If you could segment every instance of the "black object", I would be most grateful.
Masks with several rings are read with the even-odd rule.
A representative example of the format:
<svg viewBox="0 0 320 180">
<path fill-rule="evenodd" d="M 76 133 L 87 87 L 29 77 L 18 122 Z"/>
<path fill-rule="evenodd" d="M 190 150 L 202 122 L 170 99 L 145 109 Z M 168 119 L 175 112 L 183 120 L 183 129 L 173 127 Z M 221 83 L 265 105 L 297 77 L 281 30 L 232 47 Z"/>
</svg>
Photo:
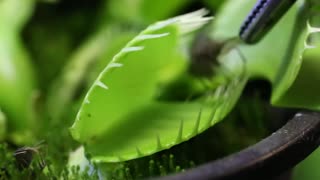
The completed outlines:
<svg viewBox="0 0 320 180">
<path fill-rule="evenodd" d="M 239 35 L 242 40 L 246 43 L 248 44 L 252 44 L 256 43 L 264 37 L 281 18 L 290 8 L 294 3 L 297 0 L 258 0 L 255 6 L 246 19 L 240 29 Z"/>
<path fill-rule="evenodd" d="M 42 157 L 40 150 L 41 146 L 46 142 L 44 141 L 40 141 L 38 144 L 32 147 L 23 147 L 16 150 L 13 155 L 16 161 L 16 165 L 20 171 L 21 171 L 29 167 L 33 160 L 35 155 L 39 156 L 39 158 L 38 165 L 40 169 L 42 169 L 47 165 Z"/>
<path fill-rule="evenodd" d="M 268 137 L 258 143 L 239 152 L 218 160 L 196 167 L 185 172 L 162 177 L 155 179 L 162 180 L 201 180 L 210 179 L 214 180 L 243 179 L 271 179 L 285 173 L 305 158 L 319 146 L 320 142 L 320 113 L 312 112 L 304 112 L 302 113 L 297 113 L 288 123 Z"/>
</svg>

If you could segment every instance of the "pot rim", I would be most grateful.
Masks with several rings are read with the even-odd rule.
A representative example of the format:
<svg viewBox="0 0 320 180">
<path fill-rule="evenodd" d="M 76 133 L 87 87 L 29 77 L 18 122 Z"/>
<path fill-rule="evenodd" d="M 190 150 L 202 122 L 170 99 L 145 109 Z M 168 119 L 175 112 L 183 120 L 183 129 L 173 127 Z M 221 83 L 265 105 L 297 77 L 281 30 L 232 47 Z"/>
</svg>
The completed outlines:
<svg viewBox="0 0 320 180">
<path fill-rule="evenodd" d="M 160 180 L 192 180 L 211 179 L 215 180 L 236 179 L 244 179 L 271 178 L 277 176 L 296 165 L 314 151 L 320 144 L 320 112 L 309 112 L 305 111 L 296 113 L 294 117 L 290 120 L 282 127 L 267 137 L 255 144 L 238 152 L 217 160 L 190 169 L 184 172 L 156 178 Z"/>
</svg>

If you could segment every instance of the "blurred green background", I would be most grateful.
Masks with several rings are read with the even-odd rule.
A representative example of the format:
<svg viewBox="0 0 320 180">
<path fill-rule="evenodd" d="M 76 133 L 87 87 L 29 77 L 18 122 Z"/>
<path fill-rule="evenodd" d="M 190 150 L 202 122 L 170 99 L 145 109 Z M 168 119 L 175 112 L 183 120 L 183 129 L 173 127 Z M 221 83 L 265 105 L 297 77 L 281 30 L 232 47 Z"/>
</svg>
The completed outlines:
<svg viewBox="0 0 320 180">
<path fill-rule="evenodd" d="M 224 1 L 220 0 L 124 0 L 24 0 L 1 0 L 0 5 L 0 141 L 9 144 L 8 152 L 21 145 L 34 143 L 42 139 L 47 139 L 49 148 L 47 153 L 51 154 L 48 161 L 55 166 L 54 171 L 60 173 L 64 171 L 69 152 L 73 150 L 79 145 L 71 139 L 68 130 L 72 123 L 85 92 L 97 75 L 105 66 L 110 59 L 132 38 L 148 25 L 155 22 L 205 7 L 214 15 Z M 294 180 L 307 179 L 320 179 L 320 174 L 317 170 L 320 160 L 320 151 L 318 150 L 299 165 L 294 173 Z M 243 132 L 245 142 L 240 145 L 231 143 L 234 139 L 227 139 L 224 145 L 232 144 L 230 149 L 220 147 L 225 154 L 221 153 L 220 156 L 233 152 L 255 142 L 260 138 L 266 135 L 266 131 L 260 133 L 256 130 L 252 134 Z M 234 129 L 233 120 L 231 124 L 225 126 L 218 136 L 233 134 Z M 235 110 L 236 114 L 248 117 L 247 112 Z M 257 122 L 256 126 L 248 127 L 252 130 L 262 125 Z M 254 119 L 262 114 L 257 109 L 258 115 L 250 118 Z M 247 125 L 253 123 L 249 121 Z"/>
</svg>

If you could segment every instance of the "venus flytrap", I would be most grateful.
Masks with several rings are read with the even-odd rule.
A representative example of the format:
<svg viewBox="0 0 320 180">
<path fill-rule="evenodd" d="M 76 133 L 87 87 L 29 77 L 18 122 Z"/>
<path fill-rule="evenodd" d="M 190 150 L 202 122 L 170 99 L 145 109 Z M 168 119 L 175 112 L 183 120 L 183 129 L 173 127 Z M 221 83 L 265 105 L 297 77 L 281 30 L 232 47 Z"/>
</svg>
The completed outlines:
<svg viewBox="0 0 320 180">
<path fill-rule="evenodd" d="M 75 139 L 85 144 L 87 152 L 91 155 L 91 159 L 97 162 L 115 162 L 133 159 L 152 154 L 187 140 L 201 132 L 222 119 L 232 107 L 236 100 L 233 96 L 240 96 L 233 91 L 240 92 L 244 85 L 243 77 L 234 79 L 231 83 L 221 86 L 217 91 L 194 102 L 187 103 L 157 102 L 154 98 L 160 83 L 173 78 L 167 77 L 163 80 L 161 71 L 171 72 L 165 69 L 174 67 L 176 72 L 172 71 L 171 76 L 175 77 L 186 70 L 186 61 L 181 60 L 177 54 L 177 47 L 180 36 L 198 29 L 211 19 L 203 17 L 206 13 L 203 9 L 192 13 L 156 23 L 150 26 L 125 46 L 113 59 L 101 73 L 85 97 L 74 124 L 70 130 Z"/>
<path fill-rule="evenodd" d="M 150 26 L 144 31 L 125 46 L 113 59 L 105 69 L 101 73 L 87 94 L 85 98 L 83 106 L 79 112 L 77 119 L 72 129 L 76 129 L 77 123 L 86 106 L 90 107 L 91 103 L 99 102 L 98 99 L 94 101 L 91 99 L 98 95 L 99 99 L 111 92 L 99 92 L 102 90 L 107 90 L 109 85 L 117 87 L 112 92 L 116 94 L 108 96 L 103 101 L 117 103 L 112 106 L 120 106 L 117 108 L 128 110 L 127 107 L 135 108 L 144 104 L 152 99 L 158 83 L 157 79 L 159 71 L 169 64 L 182 64 L 183 62 L 175 58 L 176 56 L 175 48 L 181 29 L 184 29 L 183 25 L 188 22 L 187 20 L 191 18 L 195 19 L 194 16 L 198 19 L 206 12 L 202 11 L 198 11 L 191 15 L 186 15 L 185 20 L 183 17 L 170 19 L 166 21 L 162 21 Z M 99 128 L 94 130 L 96 134 L 105 130 L 103 124 L 108 123 L 101 118 L 99 125 Z M 141 73 L 141 67 L 148 67 L 147 71 L 142 72 L 148 80 L 147 83 L 140 79 Z M 121 96 L 125 95 L 128 98 L 126 102 L 121 102 L 121 99 L 112 99 L 117 97 L 117 92 Z M 90 113 L 91 115 L 104 117 L 104 109 L 100 112 Z M 131 94 L 126 89 L 133 88 L 133 84 L 136 92 Z M 148 55 L 149 55 L 155 59 L 146 61 Z M 112 112 L 115 117 L 119 116 L 120 114 L 116 112 Z M 122 74 L 114 73 L 112 71 L 122 71 Z M 81 136 L 88 136 L 88 133 L 81 133 Z M 149 45 L 147 53 L 144 49 L 147 45 Z M 78 133 L 73 133 L 74 137 L 79 137 Z M 166 50 L 163 52 L 158 52 L 158 49 Z M 110 78 L 109 83 L 106 83 L 107 78 Z M 120 81 L 124 81 L 124 79 L 128 79 L 127 83 Z M 199 26 L 193 26 L 191 30 L 196 27 L 200 27 Z M 100 102 L 101 108 L 104 102 Z M 88 131 L 89 128 L 85 128 L 84 131 Z M 158 53 L 152 56 L 151 53 Z M 110 72 L 109 76 L 104 75 Z M 208 18 L 203 18 L 208 21 Z M 129 105 L 128 103 L 133 103 Z"/>
<path fill-rule="evenodd" d="M 320 64 L 318 59 L 320 54 L 318 52 L 316 57 L 309 56 L 313 52 L 317 52 L 320 48 L 309 43 L 308 38 L 311 34 L 316 33 L 320 33 L 320 28 L 311 27 L 308 21 L 303 22 L 304 27 L 302 33 L 298 37 L 296 42 L 296 46 L 289 50 L 288 52 L 295 52 L 291 55 L 291 61 L 284 61 L 287 65 L 286 69 L 283 64 L 282 69 L 284 73 L 279 72 L 279 79 L 274 89 L 274 93 L 272 97 L 272 103 L 279 105 L 293 107 L 298 107 L 319 110 L 320 106 L 320 99 L 317 95 L 320 89 L 317 85 L 320 83 L 320 79 L 315 75 L 319 72 L 320 68 L 318 68 Z M 288 55 L 285 57 L 290 57 Z M 306 88 L 311 87 L 313 88 Z"/>
<path fill-rule="evenodd" d="M 244 86 L 249 79 L 260 78 L 269 80 L 273 85 L 272 100 L 273 104 L 300 107 L 297 91 L 285 105 L 286 96 L 290 96 L 291 89 L 300 91 L 303 87 L 296 83 L 300 76 L 310 79 L 310 73 L 320 72 L 315 60 L 310 61 L 314 68 L 307 72 L 301 71 L 300 67 L 303 62 L 308 65 L 308 61 L 300 61 L 308 58 L 302 53 L 312 48 L 305 41 L 310 33 L 318 33 L 318 29 L 306 25 L 311 14 L 299 14 L 302 1 L 294 6 L 290 11 L 261 43 L 254 46 L 248 46 L 240 44 L 235 44 L 229 49 L 218 56 L 221 67 L 214 76 L 205 80 L 210 84 L 214 82 L 217 77 L 225 77 L 223 81 L 212 87 L 211 93 L 206 94 L 196 100 L 183 103 L 160 101 L 155 100 L 157 88 L 161 87 L 161 82 L 171 82 L 169 81 L 161 81 L 161 70 L 171 66 L 175 67 L 172 78 L 185 73 L 187 64 L 178 61 L 177 53 L 173 51 L 177 45 L 177 41 L 181 35 L 197 29 L 206 23 L 209 19 L 203 17 L 203 11 L 199 11 L 153 24 L 131 41 L 121 50 L 101 73 L 87 94 L 80 109 L 75 122 L 71 129 L 72 136 L 77 140 L 84 143 L 86 151 L 94 162 L 116 162 L 129 160 L 149 155 L 183 142 L 200 133 L 221 120 L 229 113 L 240 96 Z M 212 37 L 216 41 L 220 42 L 237 37 L 238 29 L 247 12 L 238 8 L 240 4 L 230 0 L 226 2 L 223 8 L 218 14 L 213 26 Z M 303 105 L 304 108 L 317 109 L 320 101 L 315 98 L 310 98 L 305 101 L 310 105 Z M 255 1 L 241 2 L 241 6 L 249 11 Z M 318 78 L 313 78 L 311 82 L 318 82 Z M 302 8 L 302 12 L 308 12 L 308 9 Z M 224 72 L 228 71 L 228 78 Z M 233 16 L 236 11 L 238 16 Z M 314 88 L 311 94 L 315 94 Z M 245 58 L 244 62 L 242 52 Z"/>
<path fill-rule="evenodd" d="M 318 43 L 313 44 L 313 42 L 320 34 L 320 27 L 313 27 L 310 22 L 313 22 L 318 25 L 320 24 L 316 19 L 320 16 L 319 5 L 320 5 L 318 1 L 311 0 L 301 1 L 302 5 L 300 11 L 297 15 L 297 18 L 295 24 L 295 28 L 292 34 L 292 40 L 285 57 L 283 60 L 284 61 L 279 72 L 275 91 L 272 97 L 272 102 L 279 105 L 286 106 L 308 108 L 308 109 L 319 110 L 320 106 L 320 98 L 318 98 L 319 86 L 320 80 L 317 75 L 320 70 L 319 55 L 320 57 Z M 311 88 L 305 88 L 307 87 L 313 87 Z"/>
<path fill-rule="evenodd" d="M 100 57 L 103 53 L 107 46 L 111 45 L 107 43 L 111 41 L 111 30 L 108 26 L 104 26 L 101 30 L 97 32 L 91 37 L 77 50 L 73 54 L 68 62 L 64 67 L 61 74 L 53 83 L 50 89 L 48 97 L 47 104 L 48 111 L 50 115 L 54 122 L 58 122 L 58 120 L 62 117 L 65 110 L 65 107 L 69 105 L 73 99 L 71 99 L 75 96 L 76 92 L 83 81 L 85 81 L 85 75 L 92 69 L 91 65 L 96 63 L 96 62 Z"/>
</svg>

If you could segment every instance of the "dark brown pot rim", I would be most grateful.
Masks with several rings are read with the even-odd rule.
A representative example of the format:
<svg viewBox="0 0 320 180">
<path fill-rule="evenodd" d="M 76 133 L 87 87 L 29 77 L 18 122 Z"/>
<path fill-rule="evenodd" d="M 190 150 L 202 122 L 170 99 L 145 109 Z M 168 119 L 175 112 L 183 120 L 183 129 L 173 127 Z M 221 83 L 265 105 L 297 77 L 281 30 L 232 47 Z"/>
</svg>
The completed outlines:
<svg viewBox="0 0 320 180">
<path fill-rule="evenodd" d="M 269 136 L 254 145 L 247 148 L 239 152 L 235 153 L 223 158 L 188 170 L 184 172 L 162 177 L 155 179 L 164 180 L 198 180 L 211 179 L 215 180 L 238 179 L 269 179 L 285 172 L 296 165 L 314 151 L 320 145 L 320 113 L 316 112 L 299 112 L 281 128 L 273 133 Z"/>
</svg>

